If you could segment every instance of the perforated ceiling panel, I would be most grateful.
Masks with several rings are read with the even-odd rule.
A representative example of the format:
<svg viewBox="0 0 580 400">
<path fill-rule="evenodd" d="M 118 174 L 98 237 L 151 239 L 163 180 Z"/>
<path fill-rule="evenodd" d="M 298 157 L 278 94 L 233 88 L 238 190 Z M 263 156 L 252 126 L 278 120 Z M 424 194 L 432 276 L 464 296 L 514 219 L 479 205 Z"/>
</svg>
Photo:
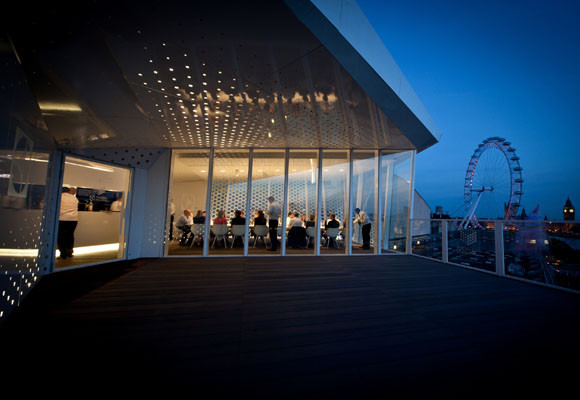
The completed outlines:
<svg viewBox="0 0 580 400">
<path fill-rule="evenodd" d="M 45 104 L 43 111 L 49 130 L 61 147 L 73 149 L 100 148 L 210 147 L 223 148 L 270 147 L 335 148 L 381 148 L 410 149 L 415 148 L 386 114 L 382 112 L 360 86 L 282 1 L 221 3 L 168 1 L 147 8 L 124 2 L 85 4 L 77 10 L 66 9 L 67 13 L 76 13 L 73 19 L 51 9 L 50 24 L 40 17 L 20 21 L 13 36 L 34 90 Z"/>
<path fill-rule="evenodd" d="M 72 154 L 80 155 L 99 161 L 103 161 L 115 164 L 129 167 L 144 168 L 146 169 L 153 165 L 163 151 L 162 149 L 130 148 L 110 148 L 108 149 L 76 149 L 69 152 Z"/>
<path fill-rule="evenodd" d="M 334 59 L 323 46 L 312 37 L 306 42 L 291 43 L 274 41 L 212 40 L 213 44 L 196 43 L 184 48 L 181 40 L 162 40 L 157 34 L 140 31 L 131 37 L 131 47 L 139 40 L 138 50 L 129 51 L 121 39 L 114 40 L 115 53 L 141 103 L 151 119 L 162 122 L 166 129 L 161 139 L 173 147 L 327 147 L 331 148 L 358 147 L 372 148 L 383 147 L 410 148 L 409 144 L 393 123 L 375 105 L 362 89 Z"/>
</svg>

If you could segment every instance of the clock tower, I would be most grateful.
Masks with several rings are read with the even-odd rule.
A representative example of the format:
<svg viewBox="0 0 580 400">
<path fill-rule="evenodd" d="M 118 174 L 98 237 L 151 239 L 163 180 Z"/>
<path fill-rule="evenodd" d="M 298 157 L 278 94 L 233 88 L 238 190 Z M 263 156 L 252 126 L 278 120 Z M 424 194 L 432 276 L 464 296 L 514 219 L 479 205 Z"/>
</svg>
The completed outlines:
<svg viewBox="0 0 580 400">
<path fill-rule="evenodd" d="M 575 219 L 575 209 L 570 200 L 569 196 L 563 208 L 563 216 L 565 221 L 574 221 Z"/>
</svg>

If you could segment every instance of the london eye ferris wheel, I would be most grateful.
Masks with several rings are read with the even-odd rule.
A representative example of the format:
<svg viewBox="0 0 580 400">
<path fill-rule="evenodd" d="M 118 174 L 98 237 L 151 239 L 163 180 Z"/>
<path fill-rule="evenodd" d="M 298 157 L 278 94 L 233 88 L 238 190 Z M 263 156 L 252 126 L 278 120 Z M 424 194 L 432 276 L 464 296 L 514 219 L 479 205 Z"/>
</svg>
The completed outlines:
<svg viewBox="0 0 580 400">
<path fill-rule="evenodd" d="M 477 219 L 503 219 L 508 220 L 516 216 L 521 203 L 523 182 L 522 169 L 516 151 L 506 139 L 498 137 L 490 137 L 478 145 L 470 159 L 467 169 L 464 188 L 464 202 L 466 213 L 461 225 L 465 228 L 471 222 L 473 226 L 479 226 Z"/>
</svg>

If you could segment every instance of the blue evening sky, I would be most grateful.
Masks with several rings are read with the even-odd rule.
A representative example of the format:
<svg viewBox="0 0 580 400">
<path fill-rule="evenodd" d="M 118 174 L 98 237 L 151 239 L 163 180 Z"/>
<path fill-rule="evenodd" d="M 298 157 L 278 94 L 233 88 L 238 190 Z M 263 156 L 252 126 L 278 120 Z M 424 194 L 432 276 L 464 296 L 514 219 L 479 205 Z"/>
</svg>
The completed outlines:
<svg viewBox="0 0 580 400">
<path fill-rule="evenodd" d="M 409 0 L 401 1 L 358 0 L 357 1 L 443 134 L 439 143 L 417 156 L 416 187 L 434 211 L 435 205 L 442 205 L 445 210 L 461 216 L 465 173 L 470 156 L 481 141 L 490 136 L 504 137 L 513 143 L 523 168 L 524 185 L 522 202 L 529 214 L 538 203 L 541 213 L 553 220 L 562 220 L 562 208 L 568 195 L 575 206 L 580 207 L 580 164 L 578 160 L 580 148 L 580 27 L 578 21 L 580 2 L 574 1 L 428 1 Z"/>
</svg>

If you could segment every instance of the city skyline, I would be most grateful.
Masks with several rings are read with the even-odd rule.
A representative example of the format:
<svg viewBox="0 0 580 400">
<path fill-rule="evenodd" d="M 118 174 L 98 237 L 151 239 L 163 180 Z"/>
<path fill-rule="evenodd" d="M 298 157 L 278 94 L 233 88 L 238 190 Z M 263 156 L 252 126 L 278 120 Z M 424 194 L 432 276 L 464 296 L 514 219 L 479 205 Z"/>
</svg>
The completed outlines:
<svg viewBox="0 0 580 400">
<path fill-rule="evenodd" d="M 468 162 L 478 144 L 490 136 L 504 137 L 512 143 L 521 159 L 524 181 L 522 203 L 528 214 L 539 204 L 541 215 L 553 220 L 562 220 L 562 209 L 568 196 L 574 204 L 580 202 L 580 185 L 576 179 L 580 172 L 575 153 L 580 146 L 580 138 L 576 134 L 580 121 L 576 110 L 580 105 L 580 79 L 577 74 L 580 64 L 577 45 L 580 39 L 580 29 L 574 21 L 580 6 L 572 2 L 560 1 L 547 7 L 538 1 L 522 3 L 508 2 L 465 3 L 454 1 L 432 3 L 418 0 L 402 3 L 385 3 L 374 0 L 359 0 L 360 6 L 436 123 L 442 134 L 441 142 L 418 155 L 415 187 L 426 200 L 433 211 L 438 204 L 455 216 L 461 216 L 465 211 L 463 205 L 463 185 Z"/>
</svg>

